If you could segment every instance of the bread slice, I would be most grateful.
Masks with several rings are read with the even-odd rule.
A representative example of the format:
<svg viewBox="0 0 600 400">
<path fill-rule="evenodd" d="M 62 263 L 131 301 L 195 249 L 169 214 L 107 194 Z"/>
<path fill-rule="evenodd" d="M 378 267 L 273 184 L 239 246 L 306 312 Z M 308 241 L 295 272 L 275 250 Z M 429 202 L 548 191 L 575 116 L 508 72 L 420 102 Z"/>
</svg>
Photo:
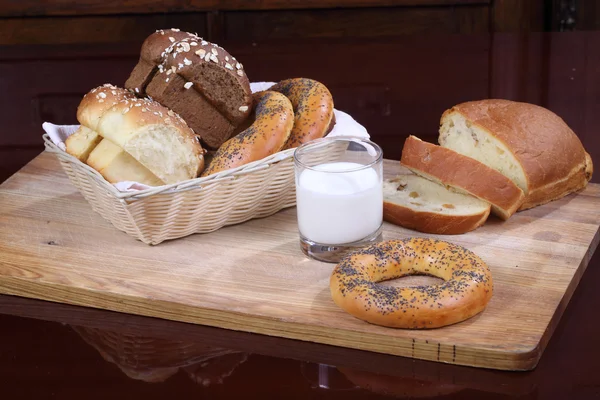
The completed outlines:
<svg viewBox="0 0 600 400">
<path fill-rule="evenodd" d="M 113 183 L 128 181 L 137 182 L 151 186 L 161 186 L 165 183 L 157 177 L 145 167 L 134 159 L 134 158 L 118 146 L 106 139 L 102 139 L 100 143 L 92 150 L 87 160 L 87 164 L 99 172 L 108 182 Z"/>
<path fill-rule="evenodd" d="M 137 99 L 118 103 L 103 114 L 98 123 L 98 133 L 104 138 L 109 140 L 124 150 L 166 184 L 170 184 L 197 177 L 204 167 L 203 150 L 195 134 L 177 114 L 154 101 L 147 99 Z"/>
<path fill-rule="evenodd" d="M 425 178 L 413 174 L 400 176 L 383 182 L 383 196 L 384 200 L 383 215 L 385 221 L 411 229 L 426 233 L 451 235 L 465 233 L 473 230 L 484 224 L 489 215 L 491 208 L 490 204 L 472 196 L 454 192 Z"/>
<path fill-rule="evenodd" d="M 84 163 L 86 162 L 91 152 L 100 142 L 102 138 L 98 133 L 82 125 L 76 131 L 65 140 L 66 152 L 77 158 Z"/>
<path fill-rule="evenodd" d="M 584 188 L 591 177 L 593 169 L 591 159 L 584 149 L 580 140 L 561 118 L 547 109 L 532 104 L 492 99 L 463 103 L 456 106 L 442 114 L 439 141 L 440 145 L 475 159 L 500 172 L 510 179 L 524 191 L 525 199 L 519 210 L 543 204 Z"/>
<path fill-rule="evenodd" d="M 496 215 L 505 220 L 515 213 L 524 200 L 524 192 L 508 178 L 496 170 L 472 158 L 460 154 L 450 149 L 441 147 L 430 143 L 424 142 L 413 136 L 409 136 L 405 142 L 402 153 L 401 163 L 414 173 L 444 186 L 449 187 L 458 192 L 469 194 L 487 202 L 491 203 L 492 212 Z"/>
</svg>

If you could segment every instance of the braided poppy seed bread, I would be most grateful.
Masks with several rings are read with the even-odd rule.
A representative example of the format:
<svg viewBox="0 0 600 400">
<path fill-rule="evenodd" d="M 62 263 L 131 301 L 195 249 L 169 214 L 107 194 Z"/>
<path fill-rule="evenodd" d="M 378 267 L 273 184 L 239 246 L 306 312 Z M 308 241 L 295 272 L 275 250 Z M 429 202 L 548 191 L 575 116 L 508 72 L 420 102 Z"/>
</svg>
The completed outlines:
<svg viewBox="0 0 600 400">
<path fill-rule="evenodd" d="M 294 126 L 289 140 L 284 147 L 283 150 L 297 147 L 304 143 L 326 136 L 333 128 L 335 124 L 334 107 L 332 95 L 325 85 L 315 80 L 304 78 L 295 78 L 282 81 L 269 88 L 269 90 L 281 93 L 286 96 L 290 100 L 294 110 L 295 116 Z"/>
<path fill-rule="evenodd" d="M 147 95 L 180 115 L 201 139 L 204 145 L 211 149 L 216 149 L 229 139 L 239 125 L 246 120 L 252 107 L 252 95 L 248 79 L 241 64 L 220 46 L 206 41 L 194 34 L 175 29 L 158 31 L 149 36 L 143 44 L 139 61 L 124 86 L 142 95 Z"/>
<path fill-rule="evenodd" d="M 436 328 L 464 321 L 483 311 L 492 297 L 493 291 L 492 275 L 488 267 L 477 255 L 465 248 L 448 242 L 425 238 L 407 238 L 402 240 L 391 240 L 378 243 L 352 253 L 345 257 L 334 269 L 330 278 L 330 289 L 333 301 L 346 312 L 357 318 L 373 324 L 397 328 L 419 329 Z M 379 282 L 414 274 L 425 274 L 444 279 L 444 283 L 427 286 L 399 287 L 379 285 Z"/>
<path fill-rule="evenodd" d="M 290 136 L 294 122 L 294 114 L 292 106 L 288 98 L 278 92 L 264 91 L 253 94 L 255 106 L 253 110 L 254 121 L 251 126 L 229 140 L 219 148 L 202 174 L 202 176 L 206 176 L 253 162 L 279 152 L 287 142 Z"/>
</svg>

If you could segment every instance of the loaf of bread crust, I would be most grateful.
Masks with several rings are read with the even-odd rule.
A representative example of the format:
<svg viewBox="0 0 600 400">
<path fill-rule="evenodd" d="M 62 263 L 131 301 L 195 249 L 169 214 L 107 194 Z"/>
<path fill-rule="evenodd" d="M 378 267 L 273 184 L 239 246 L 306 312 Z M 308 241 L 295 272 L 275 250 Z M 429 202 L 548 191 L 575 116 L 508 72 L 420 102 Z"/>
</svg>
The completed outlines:
<svg viewBox="0 0 600 400">
<path fill-rule="evenodd" d="M 149 36 L 142 45 L 140 60 L 125 84 L 126 87 L 141 95 L 147 94 L 160 103 L 179 114 L 202 140 L 206 147 L 216 149 L 232 136 L 237 127 L 245 121 L 251 110 L 252 100 L 249 82 L 242 65 L 232 56 L 220 46 L 206 41 L 197 35 L 175 29 L 158 31 Z"/>
<path fill-rule="evenodd" d="M 519 209 L 523 210 L 555 200 L 585 187 L 592 176 L 593 168 L 591 159 L 584 149 L 581 142 L 576 135 L 559 116 L 542 107 L 525 103 L 493 99 L 462 103 L 448 110 L 442 115 L 439 139 L 440 145 L 477 160 L 502 173 L 522 189 L 525 194 L 525 200 Z"/>
<path fill-rule="evenodd" d="M 451 235 L 465 233 L 475 229 L 484 224 L 490 214 L 490 204 L 470 195 L 453 192 L 438 184 L 416 175 L 401 175 L 393 179 L 383 181 L 383 196 L 384 200 L 383 217 L 385 221 L 410 229 L 426 233 Z"/>
<path fill-rule="evenodd" d="M 499 172 L 474 159 L 460 154 L 450 149 L 424 142 L 413 136 L 409 136 L 404 145 L 400 162 L 414 173 L 459 192 L 467 193 L 490 203 L 494 214 L 505 220 L 515 213 L 524 201 L 524 192 L 508 178 Z"/>
</svg>

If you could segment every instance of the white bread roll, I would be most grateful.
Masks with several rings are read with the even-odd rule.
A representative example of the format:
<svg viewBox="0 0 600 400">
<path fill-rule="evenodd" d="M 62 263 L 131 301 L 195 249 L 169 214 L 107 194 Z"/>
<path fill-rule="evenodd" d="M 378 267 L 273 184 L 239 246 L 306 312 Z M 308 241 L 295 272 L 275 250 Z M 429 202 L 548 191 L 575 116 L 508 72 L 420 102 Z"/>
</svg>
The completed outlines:
<svg viewBox="0 0 600 400">
<path fill-rule="evenodd" d="M 147 99 L 134 99 L 121 101 L 103 113 L 97 124 L 97 132 L 102 136 L 123 149 L 165 183 L 170 184 L 197 177 L 204 167 L 204 152 L 196 135 L 178 115 L 154 101 Z"/>
<path fill-rule="evenodd" d="M 81 125 L 85 126 L 93 131 L 97 131 L 97 126 L 101 116 L 109 109 L 121 101 L 129 100 L 133 100 L 137 97 L 131 91 L 109 84 L 105 84 L 89 91 L 82 99 L 77 110 L 77 119 Z"/>
<path fill-rule="evenodd" d="M 416 175 L 403 175 L 383 182 L 383 196 L 384 200 L 383 217 L 385 221 L 410 229 L 433 234 L 461 234 L 475 229 L 484 224 L 490 213 L 490 204 L 470 195 L 453 192 L 438 184 Z"/>
<path fill-rule="evenodd" d="M 561 118 L 547 109 L 532 104 L 493 99 L 463 103 L 455 106 L 442 115 L 439 139 L 439 144 L 466 156 L 473 158 L 502 173 L 522 189 L 526 196 L 520 210 L 537 206 L 562 197 L 585 187 L 592 176 L 593 168 L 591 159 L 584 149 L 580 140 Z"/>
<path fill-rule="evenodd" d="M 104 112 L 116 104 L 121 101 L 135 98 L 134 94 L 128 90 L 109 84 L 105 84 L 93 89 L 84 96 L 78 107 L 77 114 L 77 119 L 81 124 L 80 128 L 65 141 L 66 151 L 77 158 L 82 162 L 86 162 L 90 153 L 98 144 L 102 139 L 96 131 L 98 121 Z"/>
<path fill-rule="evenodd" d="M 65 144 L 67 153 L 68 153 L 85 163 L 87 160 L 92 150 L 99 144 L 102 139 L 96 132 L 82 125 L 72 134 L 66 139 Z"/>
<path fill-rule="evenodd" d="M 110 183 L 116 183 L 126 181 L 132 181 L 137 182 L 151 186 L 160 186 L 165 184 L 162 181 L 125 151 L 107 139 L 102 139 L 100 143 L 96 146 L 90 154 L 87 160 L 87 164 L 96 170 Z"/>
</svg>

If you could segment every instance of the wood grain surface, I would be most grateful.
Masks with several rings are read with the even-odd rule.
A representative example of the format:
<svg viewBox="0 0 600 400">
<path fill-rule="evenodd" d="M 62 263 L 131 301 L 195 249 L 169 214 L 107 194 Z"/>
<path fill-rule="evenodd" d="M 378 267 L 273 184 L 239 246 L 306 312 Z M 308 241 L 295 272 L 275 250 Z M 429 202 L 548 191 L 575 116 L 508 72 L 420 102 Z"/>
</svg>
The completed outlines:
<svg viewBox="0 0 600 400">
<path fill-rule="evenodd" d="M 285 210 L 271 217 L 225 228 L 213 233 L 193 236 L 151 247 L 136 241 L 115 229 L 94 212 L 69 182 L 56 161 L 49 154 L 42 154 L 0 187 L 0 292 L 9 294 L 193 323 L 441 362 L 497 369 L 524 370 L 534 368 L 597 245 L 600 220 L 600 186 L 592 184 L 584 191 L 544 206 L 516 214 L 507 222 L 491 218 L 484 227 L 465 235 L 440 238 L 460 244 L 477 253 L 490 265 L 494 278 L 494 296 L 484 313 L 462 323 L 434 330 L 415 331 L 390 329 L 367 324 L 343 312 L 332 302 L 329 292 L 329 276 L 333 266 L 306 259 L 299 249 L 295 209 Z M 384 239 L 424 235 L 387 224 L 384 231 Z M 386 175 L 401 173 L 397 162 L 385 161 Z"/>
</svg>

